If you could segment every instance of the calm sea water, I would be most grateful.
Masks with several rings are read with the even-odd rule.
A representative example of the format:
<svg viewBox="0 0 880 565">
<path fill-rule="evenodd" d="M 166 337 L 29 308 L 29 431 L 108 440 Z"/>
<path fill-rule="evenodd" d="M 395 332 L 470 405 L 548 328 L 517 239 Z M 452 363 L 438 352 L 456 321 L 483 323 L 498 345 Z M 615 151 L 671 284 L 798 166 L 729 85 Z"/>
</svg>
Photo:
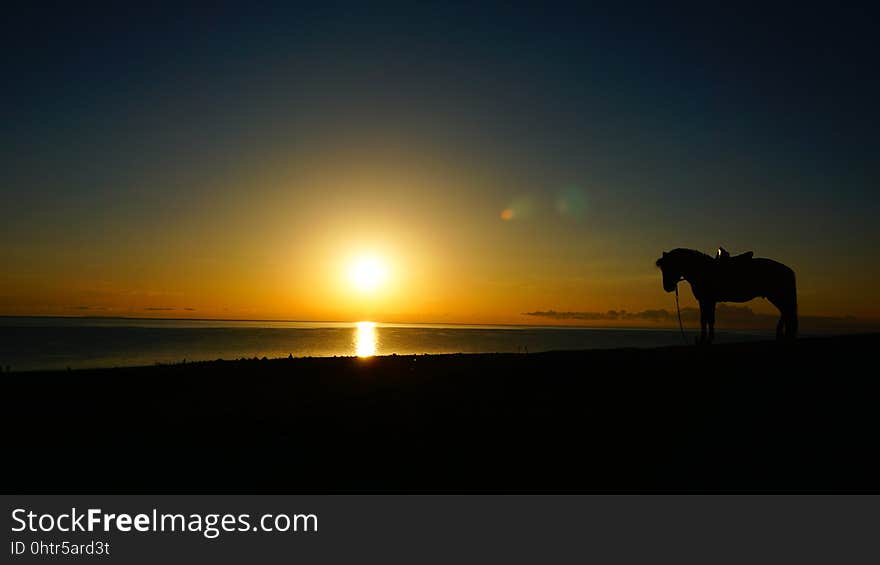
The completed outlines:
<svg viewBox="0 0 880 565">
<path fill-rule="evenodd" d="M 0 366 L 16 371 L 50 369 L 134 366 L 187 361 L 260 357 L 345 356 L 362 355 L 513 352 L 630 347 L 652 347 L 683 344 L 679 330 L 643 329 L 572 328 L 521 326 L 406 325 L 395 324 L 299 322 L 164 320 L 107 318 L 46 318 L 0 317 Z M 771 334 L 756 332 L 720 332 L 717 337 L 719 342 L 765 339 Z"/>
</svg>

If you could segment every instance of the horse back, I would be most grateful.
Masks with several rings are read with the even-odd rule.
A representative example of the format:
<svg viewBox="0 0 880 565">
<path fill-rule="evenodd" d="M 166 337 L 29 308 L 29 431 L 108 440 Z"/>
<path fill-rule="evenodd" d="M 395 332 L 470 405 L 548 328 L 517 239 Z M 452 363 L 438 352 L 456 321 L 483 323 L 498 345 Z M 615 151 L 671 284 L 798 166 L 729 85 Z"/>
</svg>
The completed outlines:
<svg viewBox="0 0 880 565">
<path fill-rule="evenodd" d="M 774 260 L 765 258 L 752 258 L 721 266 L 716 271 L 714 290 L 718 301 L 744 302 L 757 297 L 790 296 L 796 292 L 794 272 L 791 268 L 784 264 Z"/>
<path fill-rule="evenodd" d="M 793 279 L 794 275 L 794 270 L 782 263 L 768 258 L 753 258 L 751 261 L 753 264 L 754 275 L 772 280 L 786 280 Z"/>
</svg>

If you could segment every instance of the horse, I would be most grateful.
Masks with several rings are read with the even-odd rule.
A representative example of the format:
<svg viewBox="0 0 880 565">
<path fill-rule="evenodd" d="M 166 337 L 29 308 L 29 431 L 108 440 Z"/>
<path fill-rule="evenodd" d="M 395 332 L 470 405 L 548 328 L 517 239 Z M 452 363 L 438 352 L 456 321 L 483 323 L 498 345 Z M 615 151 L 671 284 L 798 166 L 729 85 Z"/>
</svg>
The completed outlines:
<svg viewBox="0 0 880 565">
<path fill-rule="evenodd" d="M 714 338 L 715 310 L 716 302 L 746 302 L 758 297 L 766 298 L 781 311 L 776 330 L 776 339 L 795 338 L 798 328 L 797 300 L 795 274 L 791 268 L 779 262 L 764 258 L 752 258 L 751 251 L 740 256 L 715 258 L 694 249 L 677 248 L 663 254 L 656 262 L 663 274 L 663 287 L 666 292 L 677 291 L 678 282 L 685 279 L 690 284 L 692 291 L 700 306 L 701 333 L 699 343 L 710 343 Z"/>
</svg>

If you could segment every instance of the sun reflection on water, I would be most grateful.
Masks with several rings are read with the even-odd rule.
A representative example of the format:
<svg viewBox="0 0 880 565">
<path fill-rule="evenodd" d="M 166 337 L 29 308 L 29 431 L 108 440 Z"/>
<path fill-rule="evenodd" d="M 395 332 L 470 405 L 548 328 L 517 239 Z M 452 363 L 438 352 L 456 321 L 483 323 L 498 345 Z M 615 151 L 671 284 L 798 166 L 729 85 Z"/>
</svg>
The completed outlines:
<svg viewBox="0 0 880 565">
<path fill-rule="evenodd" d="M 366 321 L 362 321 L 356 323 L 355 344 L 355 349 L 357 357 L 370 357 L 376 354 L 377 337 L 376 334 L 375 323 Z"/>
</svg>

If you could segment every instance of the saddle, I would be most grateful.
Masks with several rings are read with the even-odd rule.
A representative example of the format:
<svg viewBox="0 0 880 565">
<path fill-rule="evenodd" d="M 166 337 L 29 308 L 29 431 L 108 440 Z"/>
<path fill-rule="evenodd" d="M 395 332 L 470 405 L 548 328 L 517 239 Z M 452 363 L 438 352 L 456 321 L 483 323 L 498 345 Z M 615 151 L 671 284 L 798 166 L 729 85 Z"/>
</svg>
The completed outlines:
<svg viewBox="0 0 880 565">
<path fill-rule="evenodd" d="M 724 248 L 720 247 L 719 248 L 715 259 L 726 261 L 736 261 L 749 260 L 753 258 L 754 252 L 750 251 L 737 255 L 731 256 Z"/>
</svg>

